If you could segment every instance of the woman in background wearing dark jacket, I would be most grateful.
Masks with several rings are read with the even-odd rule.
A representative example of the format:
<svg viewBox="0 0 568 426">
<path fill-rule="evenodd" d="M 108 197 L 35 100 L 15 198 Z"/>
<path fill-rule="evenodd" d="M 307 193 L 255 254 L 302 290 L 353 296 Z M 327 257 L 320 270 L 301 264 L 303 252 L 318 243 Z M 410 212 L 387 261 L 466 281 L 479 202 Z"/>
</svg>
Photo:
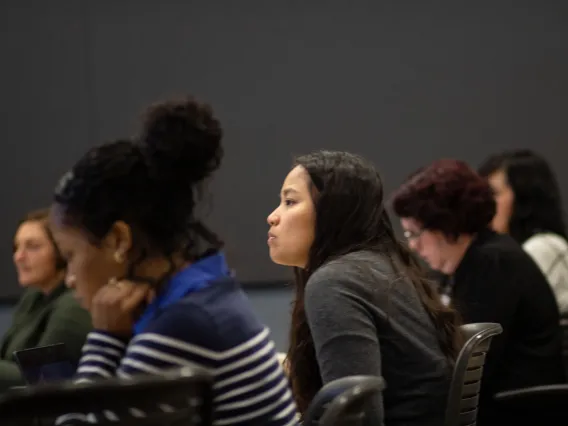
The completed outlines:
<svg viewBox="0 0 568 426">
<path fill-rule="evenodd" d="M 90 316 L 73 298 L 71 291 L 67 289 L 63 282 L 64 278 L 65 263 L 62 258 L 47 226 L 47 210 L 41 210 L 28 214 L 20 223 L 14 238 L 14 246 L 13 259 L 16 267 L 19 283 L 25 290 L 15 309 L 12 322 L 0 344 L 0 392 L 23 383 L 17 364 L 13 361 L 13 352 L 25 349 L 59 343 L 64 343 L 70 360 L 77 362 L 87 334 L 91 328 Z"/>
<path fill-rule="evenodd" d="M 497 424 L 524 424 L 525 416 L 513 421 L 514 413 L 502 412 L 492 399 L 495 392 L 526 387 L 564 382 L 561 353 L 561 334 L 558 309 L 553 293 L 544 276 L 534 261 L 510 236 L 498 234 L 488 228 L 496 209 L 491 189 L 486 181 L 463 162 L 455 160 L 439 160 L 413 174 L 393 195 L 393 208 L 399 217 L 410 247 L 429 263 L 431 268 L 450 276 L 451 286 L 446 289 L 446 301 L 453 304 L 461 314 L 465 323 L 484 322 L 501 323 L 504 334 L 495 338 L 487 358 L 483 376 L 478 424 L 482 426 Z"/>
</svg>

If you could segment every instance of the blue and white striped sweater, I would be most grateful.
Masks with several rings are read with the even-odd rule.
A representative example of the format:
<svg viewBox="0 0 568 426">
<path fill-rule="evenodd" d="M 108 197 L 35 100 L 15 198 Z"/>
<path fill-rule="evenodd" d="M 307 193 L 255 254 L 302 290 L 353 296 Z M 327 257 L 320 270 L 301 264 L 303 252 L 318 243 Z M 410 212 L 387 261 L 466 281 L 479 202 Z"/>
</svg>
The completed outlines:
<svg viewBox="0 0 568 426">
<path fill-rule="evenodd" d="M 245 294 L 232 279 L 227 278 L 214 283 L 167 307 L 152 320 L 143 332 L 128 342 L 104 332 L 96 331 L 89 333 L 77 373 L 77 382 L 116 376 L 127 379 L 138 374 L 151 374 L 160 375 L 173 368 L 197 364 L 214 375 L 214 425 L 242 425 L 254 423 L 278 426 L 296 425 L 296 408 L 289 389 L 287 379 L 279 362 L 268 330 L 258 321 Z M 76 423 L 90 421 L 84 416 L 69 415 L 61 418 L 58 424 Z"/>
</svg>

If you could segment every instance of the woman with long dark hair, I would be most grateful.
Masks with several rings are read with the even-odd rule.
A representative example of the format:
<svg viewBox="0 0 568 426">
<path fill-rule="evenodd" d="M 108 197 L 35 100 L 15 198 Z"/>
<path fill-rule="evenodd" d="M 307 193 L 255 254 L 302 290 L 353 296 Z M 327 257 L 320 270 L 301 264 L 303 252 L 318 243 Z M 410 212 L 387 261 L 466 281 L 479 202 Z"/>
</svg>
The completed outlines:
<svg viewBox="0 0 568 426">
<path fill-rule="evenodd" d="M 275 263 L 294 267 L 296 278 L 296 294 L 293 311 L 287 364 L 295 398 L 301 413 L 305 412 L 311 400 L 323 384 L 338 378 L 359 374 L 383 376 L 388 384 L 383 397 L 375 402 L 373 424 L 404 425 L 440 425 L 443 421 L 452 363 L 460 344 L 456 313 L 441 304 L 437 295 L 408 250 L 397 241 L 383 203 L 383 188 L 379 174 L 372 165 L 359 156 L 343 152 L 320 151 L 297 158 L 281 189 L 281 203 L 267 218 L 270 226 L 268 242 L 271 258 Z"/>
<path fill-rule="evenodd" d="M 497 210 L 491 226 L 498 232 L 510 234 L 535 261 L 545 275 L 554 292 L 562 315 L 568 315 L 568 234 L 565 222 L 560 190 L 553 170 L 545 159 L 531 150 L 513 150 L 490 156 L 479 168 L 479 173 L 487 179 L 492 188 L 497 206 Z"/>
</svg>

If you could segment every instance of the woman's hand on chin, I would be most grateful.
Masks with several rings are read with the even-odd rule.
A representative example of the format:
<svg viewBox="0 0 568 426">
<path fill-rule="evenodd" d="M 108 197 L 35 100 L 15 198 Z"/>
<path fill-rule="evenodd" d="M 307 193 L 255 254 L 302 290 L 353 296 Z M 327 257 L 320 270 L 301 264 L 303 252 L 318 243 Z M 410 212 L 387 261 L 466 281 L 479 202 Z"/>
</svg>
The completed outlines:
<svg viewBox="0 0 568 426">
<path fill-rule="evenodd" d="M 155 296 L 155 290 L 148 284 L 140 283 L 136 283 L 126 280 L 118 281 L 112 278 L 108 284 L 101 288 L 96 294 L 93 300 L 91 308 L 91 313 L 93 325 L 95 329 L 108 332 L 119 336 L 126 337 L 131 336 L 134 325 L 147 304 L 151 302 Z"/>
</svg>

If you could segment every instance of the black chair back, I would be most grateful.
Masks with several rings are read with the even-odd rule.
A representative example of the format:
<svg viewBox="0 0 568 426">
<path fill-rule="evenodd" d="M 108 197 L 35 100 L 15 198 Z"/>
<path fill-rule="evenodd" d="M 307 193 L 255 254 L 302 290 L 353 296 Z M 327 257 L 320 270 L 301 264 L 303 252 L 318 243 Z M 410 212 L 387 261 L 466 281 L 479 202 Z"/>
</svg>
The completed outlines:
<svg viewBox="0 0 568 426">
<path fill-rule="evenodd" d="M 568 422 L 568 416 L 566 408 L 568 401 L 568 384 L 539 386 L 499 392 L 494 397 L 495 401 L 499 403 L 499 407 L 508 413 L 507 418 L 503 420 L 511 424 L 522 425 L 547 425 L 545 426 L 566 425 Z"/>
<path fill-rule="evenodd" d="M 568 318 L 563 318 L 560 323 L 563 335 L 563 349 L 562 347 L 563 358 L 566 376 L 566 377 L 568 381 Z"/>
<path fill-rule="evenodd" d="M 162 376 L 138 376 L 130 380 L 116 378 L 86 383 L 76 383 L 67 382 L 55 384 L 47 384 L 12 390 L 0 395 L 0 422 L 3 426 L 14 425 L 49 424 L 62 415 L 70 418 L 77 413 L 78 419 L 84 418 L 86 413 L 95 413 L 98 425 L 139 426 L 210 425 L 212 420 L 212 377 L 202 369 L 185 367 Z"/>
<path fill-rule="evenodd" d="M 492 323 L 476 323 L 463 325 L 461 329 L 465 339 L 465 343 L 456 360 L 449 393 L 445 419 L 445 426 L 476 426 L 477 414 L 482 375 L 486 357 L 490 347 L 491 341 L 494 337 L 502 333 L 502 328 L 500 324 Z"/>
<path fill-rule="evenodd" d="M 385 382 L 382 377 L 370 376 L 349 376 L 331 382 L 322 387 L 313 400 L 303 419 L 303 426 L 358 426 L 364 423 L 369 413 L 367 409 L 372 399 L 377 397 L 386 387 Z"/>
</svg>

